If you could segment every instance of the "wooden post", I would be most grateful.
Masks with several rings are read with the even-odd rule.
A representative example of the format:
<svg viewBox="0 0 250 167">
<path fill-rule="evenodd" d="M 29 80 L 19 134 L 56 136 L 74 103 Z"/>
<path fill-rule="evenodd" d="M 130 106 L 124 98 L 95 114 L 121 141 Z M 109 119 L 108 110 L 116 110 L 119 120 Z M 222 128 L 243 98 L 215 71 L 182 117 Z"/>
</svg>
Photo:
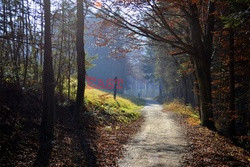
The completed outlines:
<svg viewBox="0 0 250 167">
<path fill-rule="evenodd" d="M 114 99 L 116 99 L 117 89 L 117 80 L 118 80 L 116 76 L 114 79 L 115 83 L 114 90 Z"/>
</svg>

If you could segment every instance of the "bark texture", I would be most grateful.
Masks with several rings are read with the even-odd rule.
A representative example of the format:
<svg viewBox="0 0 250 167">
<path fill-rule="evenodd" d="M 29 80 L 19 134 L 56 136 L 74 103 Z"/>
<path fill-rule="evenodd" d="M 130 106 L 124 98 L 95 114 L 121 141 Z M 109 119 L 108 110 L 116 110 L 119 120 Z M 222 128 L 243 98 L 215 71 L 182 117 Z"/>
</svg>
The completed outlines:
<svg viewBox="0 0 250 167">
<path fill-rule="evenodd" d="M 74 116 L 74 120 L 76 124 L 79 123 L 79 119 L 81 110 L 83 106 L 84 95 L 85 89 L 85 60 L 84 41 L 84 21 L 83 0 L 77 0 L 77 32 L 76 36 L 77 36 L 76 42 L 77 56 L 77 73 L 77 93 L 75 109 Z"/>
<path fill-rule="evenodd" d="M 43 107 L 42 128 L 42 136 L 46 138 L 44 139 L 49 139 L 53 138 L 54 128 L 54 89 L 55 85 L 54 80 L 54 76 L 52 60 L 52 56 L 51 37 L 51 25 L 50 20 L 51 22 L 50 5 L 50 0 L 44 0 L 45 21 L 45 35 L 44 39 L 45 43 L 44 48 L 44 54 L 43 75 Z"/>
</svg>

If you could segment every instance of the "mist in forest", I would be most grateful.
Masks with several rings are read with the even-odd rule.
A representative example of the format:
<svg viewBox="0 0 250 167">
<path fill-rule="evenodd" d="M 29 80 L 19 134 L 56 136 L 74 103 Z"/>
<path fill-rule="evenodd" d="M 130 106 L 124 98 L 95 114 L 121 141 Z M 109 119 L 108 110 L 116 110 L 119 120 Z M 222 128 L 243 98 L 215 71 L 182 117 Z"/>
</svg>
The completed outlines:
<svg viewBox="0 0 250 167">
<path fill-rule="evenodd" d="M 96 80 L 93 84 L 98 85 L 98 80 L 100 85 L 102 81 L 106 85 L 107 80 L 115 79 L 113 78 L 117 77 L 121 82 L 121 86 L 122 88 L 118 90 L 118 94 L 123 94 L 130 95 L 138 97 L 147 98 L 153 98 L 159 95 L 159 82 L 155 79 L 154 75 L 154 71 L 150 71 L 152 76 L 149 78 L 145 75 L 147 75 L 143 69 L 143 62 L 142 60 L 147 53 L 145 53 L 145 48 L 139 50 L 135 50 L 123 55 L 120 53 L 112 53 L 114 50 L 114 48 L 124 47 L 126 44 L 126 39 L 122 36 L 114 36 L 112 40 L 112 45 L 102 46 L 101 47 L 96 44 L 100 40 L 97 36 L 93 35 L 95 30 L 93 29 L 87 29 L 85 37 L 86 42 L 85 46 L 88 57 L 92 57 L 92 67 L 87 70 L 87 77 L 92 77 Z M 87 27 L 94 24 L 98 24 L 98 19 L 94 17 L 88 17 L 86 23 L 91 23 Z M 148 65 L 155 63 L 153 62 L 147 62 Z M 106 33 L 104 28 L 101 30 Z M 106 89 L 108 91 L 112 91 L 114 90 Z M 110 27 L 104 27 L 107 29 Z"/>
</svg>

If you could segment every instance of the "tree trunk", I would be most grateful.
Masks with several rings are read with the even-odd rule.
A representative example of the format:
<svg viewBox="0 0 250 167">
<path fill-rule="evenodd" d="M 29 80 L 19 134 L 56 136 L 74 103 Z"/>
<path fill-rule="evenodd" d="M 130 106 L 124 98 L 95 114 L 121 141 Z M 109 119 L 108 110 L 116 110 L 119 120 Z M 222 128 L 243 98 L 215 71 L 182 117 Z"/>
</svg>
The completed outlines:
<svg viewBox="0 0 250 167">
<path fill-rule="evenodd" d="M 1 64 L 0 69 L 0 90 L 3 85 L 4 79 L 4 70 Z"/>
<path fill-rule="evenodd" d="M 230 111 L 234 111 L 235 109 L 235 84 L 234 67 L 234 32 L 232 31 L 230 31 L 229 44 L 230 53 L 229 54 L 229 78 L 230 100 L 230 105 L 229 107 Z"/>
<path fill-rule="evenodd" d="M 211 86 L 211 78 L 210 63 L 206 62 L 204 59 L 200 59 L 200 61 L 195 60 L 195 67 L 196 65 L 195 71 L 196 69 L 196 74 L 198 82 L 200 96 L 200 107 L 201 113 L 200 111 L 201 122 L 202 126 L 205 126 L 211 129 L 214 129 L 213 115 L 212 106 Z"/>
<path fill-rule="evenodd" d="M 117 77 L 114 78 L 115 83 L 114 88 L 114 96 L 113 94 L 114 100 L 116 100 L 117 88 Z M 140 97 L 139 96 L 139 98 L 140 98 Z"/>
<path fill-rule="evenodd" d="M 32 51 L 34 55 L 34 59 L 33 57 L 34 61 L 33 70 L 34 75 L 33 79 L 39 81 L 39 66 L 38 61 L 39 49 L 34 48 L 33 47 L 34 51 Z"/>
<path fill-rule="evenodd" d="M 162 98 L 163 94 L 162 86 L 163 88 L 163 86 L 161 78 L 159 81 L 159 94 L 160 100 Z"/>
<path fill-rule="evenodd" d="M 50 21 L 51 17 L 50 8 L 50 0 L 44 0 L 45 21 L 45 35 L 44 39 L 45 43 L 44 48 L 44 56 L 43 77 L 43 106 L 42 127 L 42 131 L 41 135 L 42 139 L 49 140 L 53 139 L 54 127 L 54 83 L 54 76 L 53 69 L 52 56 L 51 35 L 51 28 Z"/>
<path fill-rule="evenodd" d="M 60 42 L 59 58 L 58 63 L 59 61 L 58 66 L 57 74 L 56 81 L 56 82 L 58 85 L 60 96 L 61 99 L 63 95 L 62 94 L 62 83 L 63 85 L 62 77 L 61 73 L 62 73 L 63 62 L 62 58 L 63 60 L 63 50 L 64 38 L 65 32 L 64 28 L 65 16 L 65 6 L 64 8 L 65 3 L 63 0 L 62 5 L 62 18 L 61 22 L 63 23 L 61 27 L 61 36 L 59 40 L 58 38 L 58 45 Z"/>
<path fill-rule="evenodd" d="M 67 91 L 68 95 L 68 99 L 70 99 L 71 88 L 71 84 L 70 86 L 71 82 L 71 53 L 70 48 L 71 50 L 70 43 L 70 39 L 68 42 L 68 93 Z"/>
<path fill-rule="evenodd" d="M 198 9 L 196 3 L 191 5 L 190 6 L 190 10 L 191 14 L 186 18 L 189 23 L 191 37 L 193 44 L 193 52 L 191 56 L 193 60 L 195 67 L 195 72 L 197 77 L 199 89 L 200 97 L 200 112 L 201 122 L 202 126 L 208 127 L 210 129 L 215 129 L 214 125 L 212 105 L 211 84 L 211 69 L 210 71 L 211 63 L 211 58 L 213 47 L 213 34 L 212 34 L 214 27 L 214 17 L 213 13 L 215 9 L 214 2 L 210 1 L 208 8 L 208 15 L 205 34 L 203 34 L 200 24 L 199 19 L 199 14 Z"/>
<path fill-rule="evenodd" d="M 230 30 L 229 35 L 229 91 L 230 89 L 229 95 L 230 93 L 229 109 L 231 117 L 230 129 L 229 130 L 234 136 L 235 132 L 235 119 L 233 117 L 235 113 L 235 83 L 234 66 L 234 34 L 233 30 Z"/>
<path fill-rule="evenodd" d="M 40 8 L 41 14 L 41 33 L 39 50 L 40 58 L 40 66 L 43 66 L 44 64 L 44 60 L 43 56 L 44 52 L 42 44 L 43 44 L 44 32 L 44 13 L 42 9 L 43 6 L 41 2 L 40 4 L 41 4 Z M 42 0 L 39 1 L 42 2 Z"/>
<path fill-rule="evenodd" d="M 83 39 L 84 31 L 84 23 L 83 4 L 83 0 L 77 0 L 77 32 L 76 36 L 77 36 L 76 42 L 77 56 L 77 66 L 78 72 L 77 77 L 78 81 L 77 86 L 77 93 L 75 109 L 74 116 L 74 120 L 77 125 L 79 123 L 80 113 L 81 109 L 83 105 L 84 96 L 85 88 L 85 60 L 84 41 L 84 37 Z"/>
<path fill-rule="evenodd" d="M 23 82 L 23 87 L 27 86 L 25 85 L 26 83 L 28 70 L 29 56 L 28 58 L 29 53 L 29 49 L 28 38 L 27 40 L 26 43 L 27 41 L 26 48 L 26 54 L 24 66 L 24 75 L 23 79 L 24 77 Z M 26 31 L 28 29 L 26 25 Z M 26 34 L 28 34 L 27 31 Z"/>
<path fill-rule="evenodd" d="M 182 76 L 181 78 L 183 83 L 183 91 L 182 89 L 184 102 L 186 104 L 188 104 L 188 93 L 187 88 L 188 90 L 187 85 L 187 77 L 186 76 Z"/>
<path fill-rule="evenodd" d="M 201 119 L 200 103 L 200 95 L 198 81 L 197 76 L 195 71 L 193 75 L 194 75 L 194 87 L 193 85 L 194 89 L 194 92 L 196 96 L 197 104 L 196 102 L 198 110 L 200 118 Z"/>
</svg>

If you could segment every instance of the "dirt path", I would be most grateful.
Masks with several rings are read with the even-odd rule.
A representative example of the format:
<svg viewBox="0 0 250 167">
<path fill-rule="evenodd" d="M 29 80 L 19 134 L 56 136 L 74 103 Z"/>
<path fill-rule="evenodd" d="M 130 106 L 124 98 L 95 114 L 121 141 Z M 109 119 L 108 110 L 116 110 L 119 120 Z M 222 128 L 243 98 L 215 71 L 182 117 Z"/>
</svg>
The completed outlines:
<svg viewBox="0 0 250 167">
<path fill-rule="evenodd" d="M 125 147 L 126 151 L 124 153 L 124 159 L 119 160 L 119 167 L 164 167 L 181 166 L 181 157 L 185 151 L 186 144 L 185 135 L 185 131 L 174 121 L 173 116 L 171 112 L 167 113 L 162 112 L 162 105 L 161 105 L 155 101 L 147 100 L 146 106 L 141 110 L 145 118 L 145 121 L 142 126 L 141 129 Z"/>
</svg>

